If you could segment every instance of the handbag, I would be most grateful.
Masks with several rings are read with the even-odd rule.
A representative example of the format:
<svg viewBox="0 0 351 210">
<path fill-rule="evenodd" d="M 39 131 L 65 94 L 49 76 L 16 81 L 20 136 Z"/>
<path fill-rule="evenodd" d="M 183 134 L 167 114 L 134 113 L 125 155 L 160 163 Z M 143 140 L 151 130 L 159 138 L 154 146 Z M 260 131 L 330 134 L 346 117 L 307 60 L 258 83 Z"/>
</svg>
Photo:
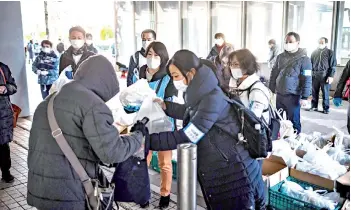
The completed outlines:
<svg viewBox="0 0 351 210">
<path fill-rule="evenodd" d="M 112 183 L 111 185 L 103 174 L 102 170 L 99 168 L 98 179 L 91 179 L 83 167 L 72 149 L 69 145 L 62 132 L 56 120 L 54 112 L 53 104 L 56 97 L 56 93 L 54 93 L 50 99 L 47 108 L 49 125 L 52 132 L 52 135 L 56 141 L 62 151 L 79 177 L 84 187 L 87 206 L 89 210 L 113 210 L 113 193 L 114 187 Z"/>
<path fill-rule="evenodd" d="M 11 104 L 11 108 L 13 112 L 13 127 L 15 128 L 17 125 L 17 121 L 20 114 L 22 110 L 21 109 L 21 108 L 14 104 Z M 4 80 L 5 84 L 7 84 L 7 81 L 3 71 L 0 66 L 0 72 Z"/>
</svg>

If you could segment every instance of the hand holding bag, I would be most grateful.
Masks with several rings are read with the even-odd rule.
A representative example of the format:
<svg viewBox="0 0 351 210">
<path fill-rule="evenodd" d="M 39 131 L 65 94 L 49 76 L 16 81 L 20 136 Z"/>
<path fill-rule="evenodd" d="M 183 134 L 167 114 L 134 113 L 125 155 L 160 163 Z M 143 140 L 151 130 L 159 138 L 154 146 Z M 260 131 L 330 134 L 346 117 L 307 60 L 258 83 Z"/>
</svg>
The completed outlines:
<svg viewBox="0 0 351 210">
<path fill-rule="evenodd" d="M 113 210 L 113 184 L 109 188 L 110 183 L 100 183 L 98 179 L 93 180 L 90 178 L 83 167 L 72 149 L 69 145 L 62 132 L 56 120 L 54 113 L 53 103 L 56 96 L 55 92 L 50 99 L 47 110 L 48 114 L 48 119 L 52 135 L 55 139 L 60 148 L 68 160 L 75 171 L 79 176 L 85 190 L 87 205 L 89 210 Z M 105 182 L 107 181 L 105 178 Z"/>
</svg>

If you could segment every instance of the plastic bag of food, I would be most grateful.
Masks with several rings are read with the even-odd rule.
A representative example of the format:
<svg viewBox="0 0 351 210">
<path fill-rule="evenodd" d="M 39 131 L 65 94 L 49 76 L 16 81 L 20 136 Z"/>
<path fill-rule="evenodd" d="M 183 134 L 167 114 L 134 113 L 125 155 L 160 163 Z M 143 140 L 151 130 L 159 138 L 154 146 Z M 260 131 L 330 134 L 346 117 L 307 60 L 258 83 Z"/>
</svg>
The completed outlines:
<svg viewBox="0 0 351 210">
<path fill-rule="evenodd" d="M 52 94 L 52 93 L 60 91 L 61 88 L 66 84 L 72 81 L 73 81 L 73 79 L 69 79 L 66 75 L 66 72 L 72 72 L 72 68 L 71 65 L 69 65 L 63 70 L 59 76 L 59 78 L 53 83 L 51 89 L 50 87 L 49 93 Z"/>
<path fill-rule="evenodd" d="M 134 122 L 135 118 L 137 115 L 137 113 L 131 113 L 129 114 L 125 112 L 123 108 L 118 109 L 112 110 L 112 114 L 114 119 L 114 122 L 118 124 L 118 125 L 125 126 L 131 126 Z"/>
<path fill-rule="evenodd" d="M 327 154 L 334 160 L 339 162 L 340 164 L 344 165 L 348 165 L 350 162 L 350 156 L 349 154 L 350 150 L 345 148 L 344 143 L 343 145 L 344 139 L 344 133 L 338 129 L 334 127 L 333 127 L 336 133 L 334 141 L 334 147 L 332 147 L 328 150 Z"/>
<path fill-rule="evenodd" d="M 299 158 L 296 154 L 294 150 L 292 150 L 290 146 L 286 141 L 282 140 L 276 140 L 278 141 L 273 141 L 272 149 L 272 153 L 273 155 L 281 157 L 283 159 L 287 166 L 293 168 L 297 163 Z"/>
<path fill-rule="evenodd" d="M 120 96 L 119 96 L 122 106 L 127 107 L 136 107 L 137 111 L 140 107 L 145 99 L 146 98 L 150 96 L 152 97 L 156 97 L 156 95 L 155 91 L 151 89 L 146 79 L 141 79 L 137 81 L 137 82 L 121 91 Z"/>
<path fill-rule="evenodd" d="M 155 133 L 165 132 L 168 131 L 172 131 L 174 126 L 172 120 L 165 113 L 161 107 L 158 103 L 153 101 L 155 97 L 148 96 L 150 97 L 145 98 L 140 108 L 134 121 L 141 120 L 145 117 L 146 117 L 150 120 L 149 121 L 146 126 L 148 129 L 150 134 Z"/>
</svg>

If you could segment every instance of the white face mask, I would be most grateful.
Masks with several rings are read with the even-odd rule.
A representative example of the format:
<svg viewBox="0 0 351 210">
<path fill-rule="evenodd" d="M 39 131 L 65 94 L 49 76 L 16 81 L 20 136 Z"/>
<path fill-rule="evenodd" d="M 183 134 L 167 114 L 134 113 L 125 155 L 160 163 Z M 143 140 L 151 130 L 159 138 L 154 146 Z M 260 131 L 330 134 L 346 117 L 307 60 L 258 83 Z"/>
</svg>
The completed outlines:
<svg viewBox="0 0 351 210">
<path fill-rule="evenodd" d="M 239 68 L 231 68 L 231 72 L 232 76 L 235 80 L 239 79 L 243 77 L 242 70 Z"/>
<path fill-rule="evenodd" d="M 51 48 L 42 48 L 42 51 L 45 53 L 50 53 L 51 52 Z"/>
<path fill-rule="evenodd" d="M 84 40 L 72 40 L 70 41 L 73 48 L 76 49 L 80 49 L 82 46 L 83 48 L 83 46 L 85 42 Z"/>
<path fill-rule="evenodd" d="M 86 40 L 86 44 L 89 45 L 90 45 L 94 42 L 91 40 Z"/>
<path fill-rule="evenodd" d="M 296 42 L 294 43 L 287 43 L 284 45 L 284 49 L 289 52 L 295 51 L 297 48 L 297 44 L 299 43 Z"/>
<path fill-rule="evenodd" d="M 322 49 L 324 49 L 326 46 L 326 44 L 319 44 L 319 48 Z"/>
<path fill-rule="evenodd" d="M 146 77 L 147 81 L 151 82 L 150 81 L 152 80 L 153 76 L 153 74 L 151 74 L 147 71 L 149 70 L 146 70 Z"/>
<path fill-rule="evenodd" d="M 225 41 L 221 38 L 219 39 L 215 39 L 215 44 L 218 46 L 222 46 L 224 42 Z"/>
<path fill-rule="evenodd" d="M 183 80 L 175 81 L 174 79 L 173 83 L 176 89 L 183 92 L 187 92 L 186 91 L 188 87 L 189 86 L 184 84 L 184 78 Z"/>
<path fill-rule="evenodd" d="M 154 57 L 152 58 L 147 58 L 147 66 L 150 68 L 155 70 L 156 69 L 160 66 L 161 62 L 160 57 Z"/>
<path fill-rule="evenodd" d="M 145 51 L 149 45 L 152 41 L 142 41 L 142 47 Z"/>
</svg>

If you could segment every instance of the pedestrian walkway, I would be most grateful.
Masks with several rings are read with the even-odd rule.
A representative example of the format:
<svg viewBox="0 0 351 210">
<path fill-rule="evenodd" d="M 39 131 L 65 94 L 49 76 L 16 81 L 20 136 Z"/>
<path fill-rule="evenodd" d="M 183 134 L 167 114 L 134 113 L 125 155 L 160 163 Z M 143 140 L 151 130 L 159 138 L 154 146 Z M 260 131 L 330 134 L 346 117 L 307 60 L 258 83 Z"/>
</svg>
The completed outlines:
<svg viewBox="0 0 351 210">
<path fill-rule="evenodd" d="M 14 138 L 12 143 L 10 143 L 12 164 L 11 171 L 15 178 L 15 182 L 8 184 L 0 181 L 0 210 L 5 210 L 12 209 L 10 210 L 36 209 L 36 208 L 29 206 L 26 201 L 27 191 L 27 179 L 28 169 L 27 164 L 29 131 L 31 127 L 31 123 L 29 120 L 19 119 L 18 126 L 14 131 Z M 151 183 L 152 197 L 150 200 L 150 206 L 146 210 L 158 209 L 159 197 L 160 199 L 159 190 L 159 181 L 160 177 L 159 174 L 149 169 Z M 176 192 L 176 181 L 174 181 L 173 186 L 170 205 L 166 210 L 173 210 L 177 208 L 176 199 L 177 201 Z M 140 206 L 133 203 L 119 203 L 120 210 L 141 210 Z M 113 174 L 113 169 L 103 168 L 105 174 L 110 180 Z M 199 195 L 198 198 L 200 206 L 197 207 L 198 210 L 202 210 L 204 205 L 202 195 Z"/>
</svg>

